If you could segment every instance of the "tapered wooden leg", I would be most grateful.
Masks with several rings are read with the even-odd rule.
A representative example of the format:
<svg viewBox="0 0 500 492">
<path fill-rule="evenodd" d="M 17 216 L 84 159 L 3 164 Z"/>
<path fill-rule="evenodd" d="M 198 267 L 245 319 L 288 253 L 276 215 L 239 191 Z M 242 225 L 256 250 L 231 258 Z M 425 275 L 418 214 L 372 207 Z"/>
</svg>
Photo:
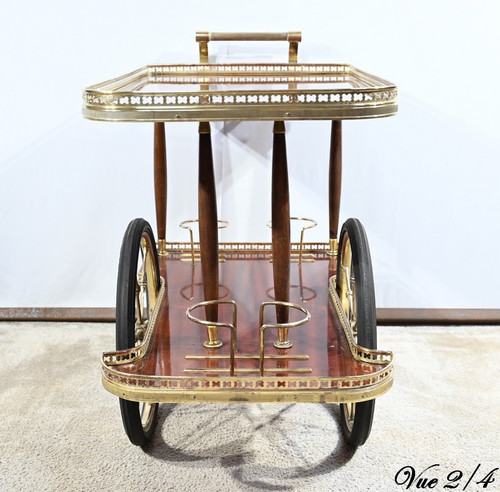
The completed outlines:
<svg viewBox="0 0 500 492">
<path fill-rule="evenodd" d="M 217 210 L 215 182 L 210 130 L 210 125 L 207 121 L 199 124 L 199 184 L 198 207 L 201 267 L 202 267 L 202 277 L 205 301 L 218 300 L 218 290 L 219 283 L 218 266 L 218 233 Z M 211 326 L 207 327 L 208 341 L 203 344 L 208 348 L 215 348 L 220 347 L 221 343 L 218 339 L 217 327 Z M 206 305 L 206 317 L 208 321 L 217 322 L 218 310 L 217 305 Z"/>
<path fill-rule="evenodd" d="M 276 301 L 289 302 L 290 268 L 290 255 L 291 251 L 290 238 L 290 217 L 288 173 L 287 164 L 285 132 L 285 126 L 283 121 L 276 121 L 274 125 L 272 168 L 272 247 L 274 292 Z M 278 333 L 278 340 L 274 345 L 279 348 L 287 348 L 292 345 L 288 340 L 288 329 L 279 328 Z M 276 306 L 277 323 L 288 323 L 288 308 L 284 306 Z"/>
<path fill-rule="evenodd" d="M 336 255 L 338 248 L 338 239 L 339 217 L 341 193 L 342 165 L 342 124 L 341 120 L 332 120 L 331 137 L 330 158 L 329 175 L 329 218 L 330 240 L 330 248 L 331 254 Z"/>
<path fill-rule="evenodd" d="M 166 216 L 167 194 L 167 178 L 166 155 L 165 131 L 163 122 L 154 122 L 154 179 L 155 199 L 156 215 L 158 238 L 158 253 L 161 255 L 166 255 Z"/>
</svg>

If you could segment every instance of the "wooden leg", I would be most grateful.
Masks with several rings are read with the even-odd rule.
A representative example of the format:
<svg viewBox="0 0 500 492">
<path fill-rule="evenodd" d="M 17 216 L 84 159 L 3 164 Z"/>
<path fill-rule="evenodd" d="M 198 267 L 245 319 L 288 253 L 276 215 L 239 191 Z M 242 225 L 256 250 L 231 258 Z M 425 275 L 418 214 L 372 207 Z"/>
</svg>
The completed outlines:
<svg viewBox="0 0 500 492">
<path fill-rule="evenodd" d="M 166 216 L 167 194 L 167 178 L 166 155 L 165 131 L 163 122 L 154 122 L 154 179 L 155 199 L 156 215 L 158 238 L 158 253 L 161 255 L 166 255 Z"/>
<path fill-rule="evenodd" d="M 342 167 L 342 124 L 341 120 L 332 120 L 331 137 L 330 159 L 329 176 L 329 218 L 330 240 L 330 246 L 331 254 L 336 255 L 338 248 L 338 238 L 339 218 L 341 191 Z"/>
<path fill-rule="evenodd" d="M 217 210 L 215 182 L 210 130 L 210 125 L 207 121 L 199 124 L 199 187 L 198 204 L 200 251 L 204 297 L 205 301 L 218 300 L 218 290 L 219 283 L 218 266 L 218 233 Z M 217 327 L 211 325 L 207 330 L 209 339 L 204 345 L 208 348 L 216 348 L 222 345 L 217 338 Z M 206 317 L 208 321 L 217 322 L 218 314 L 218 308 L 216 304 L 206 305 Z"/>
<path fill-rule="evenodd" d="M 272 247 L 274 292 L 276 301 L 289 302 L 290 268 L 290 255 L 291 251 L 290 238 L 290 227 L 289 192 L 285 132 L 285 126 L 283 121 L 276 121 L 274 125 L 272 168 Z M 287 348 L 291 346 L 288 340 L 288 329 L 278 329 L 278 341 L 274 344 L 279 348 Z M 288 308 L 284 306 L 276 306 L 277 323 L 284 323 L 288 322 Z"/>
</svg>

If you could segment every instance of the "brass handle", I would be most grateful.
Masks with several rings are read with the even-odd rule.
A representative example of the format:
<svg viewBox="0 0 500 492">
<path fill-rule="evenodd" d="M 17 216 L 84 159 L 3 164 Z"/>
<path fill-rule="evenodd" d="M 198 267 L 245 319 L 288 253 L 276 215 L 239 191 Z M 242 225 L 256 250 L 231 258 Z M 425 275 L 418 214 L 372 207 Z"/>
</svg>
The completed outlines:
<svg viewBox="0 0 500 492">
<path fill-rule="evenodd" d="M 289 43 L 289 63 L 297 63 L 298 43 L 302 40 L 302 35 L 300 31 L 279 32 L 217 32 L 201 31 L 196 33 L 196 40 L 199 44 L 200 59 L 200 63 L 209 63 L 208 46 L 208 42 L 213 41 L 285 41 Z"/>
<path fill-rule="evenodd" d="M 202 31 L 196 33 L 196 42 L 223 41 L 277 41 L 300 42 L 302 35 L 300 31 L 278 32 L 214 32 Z"/>
</svg>

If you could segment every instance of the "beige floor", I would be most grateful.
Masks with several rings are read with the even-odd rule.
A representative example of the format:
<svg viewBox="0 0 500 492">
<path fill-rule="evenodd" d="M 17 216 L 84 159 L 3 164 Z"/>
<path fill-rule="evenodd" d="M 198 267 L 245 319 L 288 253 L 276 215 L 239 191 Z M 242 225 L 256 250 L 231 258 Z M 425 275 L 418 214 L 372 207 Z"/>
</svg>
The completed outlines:
<svg viewBox="0 0 500 492">
<path fill-rule="evenodd" d="M 122 428 L 117 400 L 101 387 L 99 371 L 100 352 L 114 347 L 114 326 L 110 324 L 83 324 L 7 323 L 0 323 L 0 404 L 0 491 L 53 490 L 234 491 L 238 490 L 329 491 L 389 491 L 406 490 L 406 485 L 395 484 L 396 473 L 405 466 L 413 466 L 417 475 L 430 465 L 436 465 L 421 476 L 439 480 L 434 490 L 445 490 L 447 474 L 460 469 L 464 474 L 456 490 L 462 490 L 473 471 L 480 466 L 467 490 L 500 490 L 500 476 L 498 469 L 493 475 L 497 480 L 484 489 L 475 483 L 500 464 L 498 431 L 500 422 L 500 385 L 496 360 L 500 351 L 500 327 L 379 327 L 379 346 L 395 352 L 395 384 L 390 392 L 377 400 L 374 425 L 368 442 L 354 452 L 344 445 L 338 426 L 338 407 L 328 408 L 322 405 L 256 405 L 250 404 L 161 406 L 160 421 L 153 442 L 143 451 L 129 443 Z M 417 490 L 414 483 L 409 490 Z"/>
</svg>

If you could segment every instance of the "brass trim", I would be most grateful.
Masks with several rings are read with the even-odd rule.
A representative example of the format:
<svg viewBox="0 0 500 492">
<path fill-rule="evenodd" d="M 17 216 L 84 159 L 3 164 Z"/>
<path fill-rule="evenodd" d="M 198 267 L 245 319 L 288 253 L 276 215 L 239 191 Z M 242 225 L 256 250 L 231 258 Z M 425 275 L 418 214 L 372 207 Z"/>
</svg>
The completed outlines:
<svg viewBox="0 0 500 492">
<path fill-rule="evenodd" d="M 199 53 L 200 63 L 209 63 L 208 44 L 207 42 L 201 41 L 199 43 Z"/>
<path fill-rule="evenodd" d="M 132 401 L 167 403 L 182 403 L 205 402 L 234 403 L 250 402 L 259 403 L 285 402 L 296 403 L 344 403 L 365 401 L 379 397 L 389 391 L 393 384 L 392 367 L 385 368 L 380 377 L 376 375 L 364 376 L 365 380 L 374 381 L 371 385 L 364 385 L 363 376 L 352 382 L 350 378 L 316 378 L 308 376 L 284 377 L 267 376 L 258 378 L 247 376 L 242 378 L 223 376 L 213 378 L 188 376 L 176 378 L 164 378 L 152 376 L 141 378 L 141 385 L 133 384 L 138 379 L 133 375 L 122 374 L 103 365 L 102 380 L 104 388 L 116 396 Z"/>
<path fill-rule="evenodd" d="M 213 64 L 203 63 L 180 65 L 150 65 L 111 80 L 88 87 L 83 92 L 83 115 L 90 119 L 110 121 L 199 121 L 258 120 L 265 121 L 319 119 L 358 119 L 391 116 L 397 112 L 397 89 L 394 84 L 345 64 Z M 146 86 L 150 83 L 161 89 L 148 92 Z M 316 83 L 329 83 L 328 88 L 318 90 Z M 199 90 L 182 91 L 194 85 L 199 86 Z M 272 89 L 271 84 L 284 85 L 279 89 Z M 248 90 L 249 78 L 255 86 Z M 331 88 L 331 84 L 345 84 Z M 351 86 L 346 89 L 345 85 L 350 82 Z"/>
<path fill-rule="evenodd" d="M 270 254 L 272 251 L 272 244 L 269 242 L 219 242 L 219 250 L 228 255 L 242 253 L 257 253 Z M 199 242 L 188 243 L 183 242 L 166 243 L 167 251 L 173 253 L 181 253 L 189 249 L 194 248 L 196 255 L 199 250 Z M 327 255 L 330 250 L 330 244 L 321 242 L 307 243 L 304 242 L 302 246 L 304 251 L 308 251 L 317 255 Z M 291 242 L 291 252 L 298 252 L 301 246 L 300 243 Z"/>
<path fill-rule="evenodd" d="M 164 239 L 159 239 L 158 242 L 158 255 L 161 256 L 167 256 L 168 254 L 166 247 L 166 240 Z"/>
<path fill-rule="evenodd" d="M 292 63 L 297 63 L 298 59 L 298 42 L 292 41 L 290 41 L 289 46 L 289 62 Z"/>
<path fill-rule="evenodd" d="M 374 106 L 368 105 L 357 109 L 338 106 L 314 107 L 312 104 L 304 107 L 294 107 L 295 111 L 257 105 L 238 108 L 221 108 L 216 106 L 204 108 L 199 107 L 191 108 L 182 107 L 176 108 L 155 108 L 143 107 L 119 108 L 111 106 L 96 106 L 84 104 L 82 112 L 86 119 L 97 121 L 151 122 L 162 121 L 166 122 L 173 121 L 197 122 L 202 121 L 275 121 L 279 119 L 290 121 L 315 120 L 330 120 L 337 119 L 348 120 L 369 119 L 393 116 L 398 112 L 398 106 L 394 101 L 390 101 L 386 104 Z"/>
<path fill-rule="evenodd" d="M 329 242 L 330 248 L 330 249 L 327 254 L 331 256 L 337 256 L 338 254 L 338 248 L 339 242 L 337 238 L 331 238 Z"/>
<path fill-rule="evenodd" d="M 216 349 L 222 347 L 223 344 L 222 341 L 218 340 L 218 326 L 215 326 L 211 324 L 206 326 L 208 339 L 203 344 L 204 347 L 210 349 Z"/>
<path fill-rule="evenodd" d="M 222 388 L 230 388 L 246 389 L 253 391 L 275 391 L 281 388 L 285 390 L 302 391 L 340 389 L 346 391 L 373 387 L 391 378 L 393 370 L 392 364 L 388 364 L 375 372 L 368 374 L 339 377 L 307 377 L 303 378 L 293 377 L 252 377 L 241 379 L 233 377 L 206 377 L 194 378 L 179 376 L 171 376 L 167 377 L 152 375 L 141 375 L 120 372 L 116 366 L 111 366 L 103 363 L 103 375 L 111 381 L 122 382 L 128 386 L 149 389 L 153 392 L 199 388 L 205 391 L 218 391 Z"/>
</svg>

